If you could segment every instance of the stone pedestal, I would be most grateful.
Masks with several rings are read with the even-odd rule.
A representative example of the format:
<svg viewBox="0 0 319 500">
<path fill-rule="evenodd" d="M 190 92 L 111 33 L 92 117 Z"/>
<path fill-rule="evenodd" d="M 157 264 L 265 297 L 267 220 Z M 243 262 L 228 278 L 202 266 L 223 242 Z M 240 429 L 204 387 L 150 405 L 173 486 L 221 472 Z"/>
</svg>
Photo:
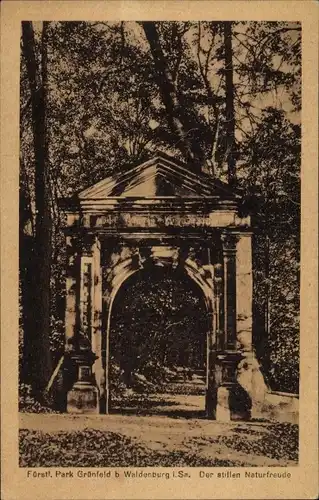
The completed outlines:
<svg viewBox="0 0 319 500">
<path fill-rule="evenodd" d="M 92 372 L 92 366 L 96 358 L 90 349 L 84 349 L 80 347 L 70 355 L 71 361 L 77 368 L 77 379 L 67 394 L 67 413 L 84 414 L 99 414 L 99 392 L 94 382 Z"/>
<path fill-rule="evenodd" d="M 216 420 L 222 421 L 241 420 L 246 420 L 250 419 L 251 413 L 251 398 L 238 382 L 236 373 L 238 364 L 243 357 L 241 353 L 237 351 L 229 351 L 218 355 L 217 358 L 217 364 L 220 368 L 222 375 L 222 381 L 218 388 L 217 393 Z"/>
<path fill-rule="evenodd" d="M 89 414 L 93 413 L 95 414 L 99 413 L 99 396 L 98 389 L 88 380 L 84 380 L 80 370 L 91 370 L 91 367 L 84 366 L 80 368 L 79 380 L 73 385 L 72 389 L 68 392 L 67 397 L 67 412 L 70 413 Z"/>
</svg>

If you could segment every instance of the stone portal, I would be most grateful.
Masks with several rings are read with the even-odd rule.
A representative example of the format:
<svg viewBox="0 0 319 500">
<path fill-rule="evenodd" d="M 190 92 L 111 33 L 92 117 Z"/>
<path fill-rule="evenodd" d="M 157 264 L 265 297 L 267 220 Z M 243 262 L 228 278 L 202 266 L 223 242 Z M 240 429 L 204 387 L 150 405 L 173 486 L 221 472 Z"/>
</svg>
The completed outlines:
<svg viewBox="0 0 319 500">
<path fill-rule="evenodd" d="M 154 158 L 124 173 L 107 178 L 63 202 L 67 218 L 65 230 L 68 260 L 66 284 L 66 313 L 65 318 L 66 354 L 74 369 L 74 379 L 68 395 L 67 411 L 108 413 L 109 389 L 108 378 L 110 321 L 113 301 L 121 285 L 134 273 L 149 266 L 168 266 L 175 270 L 180 266 L 201 289 L 211 318 L 207 341 L 206 413 L 208 418 L 224 420 L 249 418 L 251 405 L 250 397 L 237 381 L 237 365 L 246 358 L 250 363 L 252 347 L 252 275 L 250 218 L 239 216 L 240 195 L 221 182 L 204 173 L 194 174 L 183 164 L 163 153 L 158 153 Z M 90 349 L 83 349 L 83 338 L 89 342 Z"/>
</svg>

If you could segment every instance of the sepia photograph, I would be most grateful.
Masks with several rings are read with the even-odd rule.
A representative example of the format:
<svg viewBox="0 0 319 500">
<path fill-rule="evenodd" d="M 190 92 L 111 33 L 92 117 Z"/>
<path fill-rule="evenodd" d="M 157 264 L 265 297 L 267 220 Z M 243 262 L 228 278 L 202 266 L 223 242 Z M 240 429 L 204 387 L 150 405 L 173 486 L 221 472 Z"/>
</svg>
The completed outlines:
<svg viewBox="0 0 319 500">
<path fill-rule="evenodd" d="M 61 1 L 3 0 L 1 7 L 1 420 L 1 499 L 8 500 L 284 500 L 310 499 L 318 497 L 318 165 L 318 10 L 312 0 L 259 1 L 225 0 L 119 0 Z"/>
<path fill-rule="evenodd" d="M 300 222 L 301 110 L 301 23 L 282 21 L 21 21 L 20 66 L 19 271 L 19 467 L 297 467 L 299 454 Z"/>
</svg>

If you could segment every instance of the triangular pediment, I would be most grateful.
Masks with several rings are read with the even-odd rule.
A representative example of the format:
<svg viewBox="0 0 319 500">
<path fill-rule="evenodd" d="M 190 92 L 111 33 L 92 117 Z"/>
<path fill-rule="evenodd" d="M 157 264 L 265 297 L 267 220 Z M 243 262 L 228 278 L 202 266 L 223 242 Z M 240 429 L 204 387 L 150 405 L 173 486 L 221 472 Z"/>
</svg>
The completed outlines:
<svg viewBox="0 0 319 500">
<path fill-rule="evenodd" d="M 173 158 L 163 153 L 158 153 L 153 158 L 137 166 L 126 172 L 108 177 L 79 193 L 79 198 L 84 200 L 93 199 L 101 199 L 118 197 L 123 198 L 155 198 L 153 197 L 202 198 L 212 197 L 221 198 L 233 198 L 234 194 L 230 190 L 226 184 L 216 181 L 206 174 L 202 173 L 199 174 L 192 172 Z"/>
</svg>

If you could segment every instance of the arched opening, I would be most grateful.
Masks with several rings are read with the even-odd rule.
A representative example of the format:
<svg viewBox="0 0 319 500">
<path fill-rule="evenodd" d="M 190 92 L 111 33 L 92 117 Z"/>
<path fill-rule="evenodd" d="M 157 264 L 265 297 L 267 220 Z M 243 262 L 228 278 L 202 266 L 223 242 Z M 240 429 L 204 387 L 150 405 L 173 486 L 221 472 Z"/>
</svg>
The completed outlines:
<svg viewBox="0 0 319 500">
<path fill-rule="evenodd" d="M 204 415 L 205 406 L 207 341 L 209 317 L 203 292 L 181 267 L 174 270 L 170 267 L 158 267 L 154 265 L 132 274 L 122 285 L 113 300 L 110 322 L 109 347 L 109 411 L 113 412 L 178 416 Z"/>
</svg>

